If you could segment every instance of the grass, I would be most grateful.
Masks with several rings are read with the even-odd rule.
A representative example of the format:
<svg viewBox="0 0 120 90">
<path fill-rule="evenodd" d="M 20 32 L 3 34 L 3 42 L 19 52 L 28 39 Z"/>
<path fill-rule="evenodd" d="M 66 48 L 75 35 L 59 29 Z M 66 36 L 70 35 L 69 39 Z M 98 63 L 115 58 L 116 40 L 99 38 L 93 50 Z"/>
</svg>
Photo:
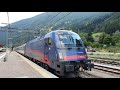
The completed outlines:
<svg viewBox="0 0 120 90">
<path fill-rule="evenodd" d="M 101 32 L 97 33 L 93 33 L 92 36 L 95 40 L 96 36 L 99 36 L 103 33 Z"/>
<path fill-rule="evenodd" d="M 90 55 L 93 55 L 93 53 L 90 53 Z"/>
<path fill-rule="evenodd" d="M 120 54 L 106 54 L 98 53 L 100 54 L 92 53 L 88 53 L 88 55 L 92 55 L 99 56 L 104 56 L 116 58 L 120 58 Z"/>
</svg>

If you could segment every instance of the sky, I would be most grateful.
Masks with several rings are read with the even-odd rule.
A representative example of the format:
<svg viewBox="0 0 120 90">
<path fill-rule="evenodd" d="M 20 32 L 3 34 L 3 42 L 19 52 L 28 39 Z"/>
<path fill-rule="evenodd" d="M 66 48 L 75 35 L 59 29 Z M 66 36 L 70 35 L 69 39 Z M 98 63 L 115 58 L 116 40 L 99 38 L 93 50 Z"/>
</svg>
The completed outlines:
<svg viewBox="0 0 120 90">
<path fill-rule="evenodd" d="M 23 19 L 30 18 L 39 14 L 41 14 L 45 12 L 8 12 L 9 15 L 9 23 L 12 23 Z M 8 23 L 8 17 L 7 17 L 7 12 L 0 12 L 0 26 L 5 26 L 6 24 L 4 24 L 4 23 Z M 2 24 L 3 23 L 3 24 Z"/>
</svg>

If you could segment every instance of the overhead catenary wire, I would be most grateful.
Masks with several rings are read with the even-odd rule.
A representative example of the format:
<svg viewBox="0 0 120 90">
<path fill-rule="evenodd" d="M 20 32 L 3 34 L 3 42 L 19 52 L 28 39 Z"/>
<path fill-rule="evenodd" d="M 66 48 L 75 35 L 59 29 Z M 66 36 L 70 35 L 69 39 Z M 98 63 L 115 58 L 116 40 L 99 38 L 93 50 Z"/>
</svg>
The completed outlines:
<svg viewBox="0 0 120 90">
<path fill-rule="evenodd" d="M 51 26 L 55 24 L 64 18 L 72 13 L 73 12 L 70 12 L 58 20 L 54 23 L 49 26 Z M 46 27 L 48 25 L 43 26 Z M 42 32 L 43 27 L 41 30 Z"/>
<path fill-rule="evenodd" d="M 43 25 L 41 25 L 43 26 L 38 28 L 45 28 L 44 27 L 45 24 L 45 27 L 47 23 L 47 26 L 49 22 L 50 24 L 50 21 L 57 17 L 61 12 L 58 13 L 54 16 Z M 40 32 L 41 29 L 38 31 Z"/>
<path fill-rule="evenodd" d="M 51 26 L 55 24 L 63 19 L 72 13 L 73 12 L 70 12 L 64 16 L 51 25 Z M 49 24 L 51 20 L 52 20 L 60 14 L 62 12 L 60 12 L 58 13 L 47 22 L 48 23 L 49 21 Z M 44 26 L 43 27 L 43 28 L 39 30 L 42 31 L 42 29 L 48 25 L 48 24 Z"/>
<path fill-rule="evenodd" d="M 64 18 L 72 13 L 73 12 L 71 12 L 67 14 L 54 23 L 50 26 L 57 24 L 56 23 L 60 21 Z"/>
<path fill-rule="evenodd" d="M 60 12 L 58 13 L 51 18 L 50 17 L 49 21 L 46 22 L 46 24 L 52 20 L 60 14 L 62 12 Z M 33 37 L 35 36 L 33 34 L 35 33 L 30 33 L 34 36 Z M 27 30 L 29 29 L 24 29 Z M 42 26 L 44 26 L 43 24 Z M 40 27 L 39 26 L 39 28 L 40 28 Z M 29 32 L 29 31 L 28 30 L 28 32 Z M 39 33 L 40 33 L 40 32 L 39 31 Z"/>
<path fill-rule="evenodd" d="M 48 20 L 46 23 L 43 24 L 42 26 L 42 29 L 39 30 L 39 33 L 40 33 L 40 31 L 42 31 L 43 28 L 45 28 L 46 26 L 48 26 L 49 23 L 52 22 L 53 19 L 56 18 L 61 12 L 58 13 Z M 50 26 L 54 25 L 55 24 L 63 19 L 72 13 L 72 12 L 70 12 L 55 22 L 55 23 L 51 24 Z M 28 31 L 25 31 L 25 32 L 31 32 L 30 29 L 23 29 Z M 20 28 L 12 28 L 12 29 L 19 29 L 19 30 L 23 30 L 22 28 L 20 29 Z M 24 31 L 21 31 L 24 32 Z M 32 30 L 32 29 L 31 29 Z M 19 31 L 18 31 L 19 32 Z M 33 33 L 32 33 L 33 34 Z M 31 35 L 31 34 L 30 34 Z M 34 36 L 34 35 L 33 36 Z"/>
<path fill-rule="evenodd" d="M 59 15 L 61 12 L 58 13 L 54 16 L 48 21 L 47 21 L 46 25 L 45 26 L 44 25 L 42 29 L 48 25 L 48 22 L 49 22 Z M 52 25 L 58 22 L 66 17 L 72 13 L 73 12 L 70 12 L 58 20 L 54 23 Z M 41 29 L 40 31 L 42 31 Z"/>
<path fill-rule="evenodd" d="M 14 27 L 13 28 L 12 27 L 8 29 L 12 29 L 9 32 L 20 32 L 20 31 L 16 31 L 16 30 L 23 30 L 21 32 L 41 33 L 39 32 L 39 29 L 37 29 L 34 32 L 33 29 L 27 28 L 24 29 L 24 28 L 16 28 L 16 27 Z M 45 23 L 43 22 L 44 24 L 42 25 L 42 27 L 38 27 L 38 28 L 43 28 L 45 24 L 45 25 L 50 22 L 50 21 L 53 20 L 54 18 L 57 17 L 61 12 L 59 12 L 47 21 Z M 5 27 L 1 27 L 1 28 L 5 28 Z M 4 30 L 0 30 L 0 31 L 4 31 Z M 13 29 L 16 29 L 16 30 Z M 47 14 L 48 14 L 48 13 Z M 24 30 L 24 31 L 23 31 Z M 37 32 L 36 31 L 37 31 Z"/>
</svg>

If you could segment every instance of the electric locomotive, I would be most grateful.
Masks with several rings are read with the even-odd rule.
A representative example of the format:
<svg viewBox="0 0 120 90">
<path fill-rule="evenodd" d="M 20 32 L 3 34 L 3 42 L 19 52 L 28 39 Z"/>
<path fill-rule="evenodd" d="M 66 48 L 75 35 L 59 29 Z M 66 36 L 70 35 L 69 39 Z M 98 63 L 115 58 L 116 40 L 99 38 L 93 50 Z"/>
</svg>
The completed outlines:
<svg viewBox="0 0 120 90">
<path fill-rule="evenodd" d="M 21 54 L 23 54 L 29 58 L 36 62 L 39 62 L 41 66 L 45 68 L 46 69 L 51 69 L 55 71 L 55 73 L 61 76 L 65 76 L 70 73 L 72 73 L 76 75 L 79 74 L 80 70 L 92 70 L 90 69 L 94 67 L 94 64 L 91 63 L 91 60 L 88 59 L 86 51 L 82 40 L 78 34 L 74 32 L 66 30 L 55 30 L 57 31 L 52 31 L 47 34 L 43 37 L 39 37 L 29 42 L 24 45 L 24 50 L 22 46 L 22 48 L 24 51 L 25 52 Z"/>
</svg>

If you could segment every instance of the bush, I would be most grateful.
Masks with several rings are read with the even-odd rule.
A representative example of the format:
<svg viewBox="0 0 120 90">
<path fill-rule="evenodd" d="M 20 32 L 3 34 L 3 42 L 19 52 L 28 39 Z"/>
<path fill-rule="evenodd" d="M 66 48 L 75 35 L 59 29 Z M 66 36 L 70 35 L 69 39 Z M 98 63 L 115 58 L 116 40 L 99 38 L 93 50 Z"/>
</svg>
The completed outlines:
<svg viewBox="0 0 120 90">
<path fill-rule="evenodd" d="M 111 46 L 107 48 L 108 52 L 114 52 L 115 53 L 120 52 L 120 47 L 112 46 Z"/>
<path fill-rule="evenodd" d="M 120 47 L 120 39 L 118 43 L 116 43 L 117 48 L 118 47 Z"/>
<path fill-rule="evenodd" d="M 92 46 L 92 42 L 88 42 L 90 41 L 86 42 L 87 47 L 88 46 Z"/>
<path fill-rule="evenodd" d="M 117 56 L 120 57 L 120 55 Z"/>
<path fill-rule="evenodd" d="M 93 42 L 95 43 L 92 43 L 92 47 L 99 48 L 100 46 L 101 45 L 97 42 Z"/>
<path fill-rule="evenodd" d="M 93 55 L 93 53 L 90 53 L 90 55 Z"/>
</svg>

